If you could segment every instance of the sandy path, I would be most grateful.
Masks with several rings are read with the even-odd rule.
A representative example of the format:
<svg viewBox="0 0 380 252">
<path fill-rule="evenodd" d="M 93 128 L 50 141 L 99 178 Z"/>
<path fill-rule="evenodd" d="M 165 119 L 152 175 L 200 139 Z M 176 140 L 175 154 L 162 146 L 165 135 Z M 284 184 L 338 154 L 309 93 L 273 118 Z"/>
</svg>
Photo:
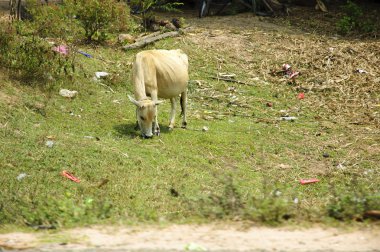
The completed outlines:
<svg viewBox="0 0 380 252">
<path fill-rule="evenodd" d="M 149 227 L 104 227 L 80 228 L 51 233 L 43 232 L 38 232 L 30 234 L 16 233 L 0 234 L 0 247 L 8 249 L 29 249 L 26 251 L 58 251 L 77 251 L 89 249 L 93 251 L 100 251 L 119 250 L 123 251 L 140 250 L 169 250 L 184 251 L 189 244 L 193 244 L 193 250 L 204 248 L 210 251 L 305 251 L 380 251 L 380 228 L 369 228 L 351 231 L 345 231 L 332 228 L 325 229 L 321 228 L 298 229 L 282 228 L 253 227 L 245 229 L 237 227 L 209 225 L 173 225 L 165 228 Z"/>
</svg>

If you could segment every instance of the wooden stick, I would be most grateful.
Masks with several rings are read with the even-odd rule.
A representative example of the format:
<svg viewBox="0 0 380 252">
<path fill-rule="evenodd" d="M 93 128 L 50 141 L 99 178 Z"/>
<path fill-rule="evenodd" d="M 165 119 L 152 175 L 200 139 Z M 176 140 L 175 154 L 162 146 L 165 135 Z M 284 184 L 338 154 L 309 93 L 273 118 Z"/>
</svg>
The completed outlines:
<svg viewBox="0 0 380 252">
<path fill-rule="evenodd" d="M 124 50 L 140 48 L 152 43 L 159 40 L 170 37 L 175 37 L 180 35 L 180 32 L 176 31 L 171 31 L 173 32 L 169 32 L 161 34 L 157 36 L 151 37 L 147 36 L 147 38 L 143 39 L 140 40 L 130 45 L 127 45 L 122 47 Z"/>
<path fill-rule="evenodd" d="M 220 80 L 228 82 L 232 82 L 236 83 L 250 86 L 254 86 L 254 84 L 252 84 L 248 83 L 233 79 L 220 77 L 212 77 L 210 78 Z"/>
</svg>

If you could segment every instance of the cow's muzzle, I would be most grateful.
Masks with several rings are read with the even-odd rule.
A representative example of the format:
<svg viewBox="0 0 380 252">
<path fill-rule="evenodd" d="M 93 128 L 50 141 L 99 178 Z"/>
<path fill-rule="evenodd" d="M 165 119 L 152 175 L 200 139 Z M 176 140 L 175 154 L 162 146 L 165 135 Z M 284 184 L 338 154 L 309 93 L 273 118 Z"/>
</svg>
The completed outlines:
<svg viewBox="0 0 380 252">
<path fill-rule="evenodd" d="M 148 135 L 142 134 L 142 138 L 145 139 L 149 139 L 153 138 L 153 133 L 152 135 Z"/>
</svg>

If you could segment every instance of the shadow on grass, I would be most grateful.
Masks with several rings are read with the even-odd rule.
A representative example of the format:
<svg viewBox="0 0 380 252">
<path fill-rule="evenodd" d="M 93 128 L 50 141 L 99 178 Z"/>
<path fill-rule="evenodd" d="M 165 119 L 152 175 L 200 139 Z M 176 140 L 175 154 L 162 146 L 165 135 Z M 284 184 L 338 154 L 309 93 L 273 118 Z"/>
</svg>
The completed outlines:
<svg viewBox="0 0 380 252">
<path fill-rule="evenodd" d="M 132 139 L 140 136 L 140 132 L 136 129 L 136 124 L 134 123 L 129 123 L 127 124 L 120 124 L 116 125 L 113 127 L 116 132 L 118 136 L 123 137 L 127 136 L 131 138 Z"/>
<path fill-rule="evenodd" d="M 137 123 L 129 123 L 127 124 L 120 124 L 116 125 L 113 127 L 116 132 L 118 136 L 123 137 L 127 136 L 128 137 L 132 139 L 138 137 L 140 137 L 140 130 L 136 124 Z M 168 126 L 160 125 L 160 132 L 166 134 L 170 133 L 169 127 Z"/>
</svg>

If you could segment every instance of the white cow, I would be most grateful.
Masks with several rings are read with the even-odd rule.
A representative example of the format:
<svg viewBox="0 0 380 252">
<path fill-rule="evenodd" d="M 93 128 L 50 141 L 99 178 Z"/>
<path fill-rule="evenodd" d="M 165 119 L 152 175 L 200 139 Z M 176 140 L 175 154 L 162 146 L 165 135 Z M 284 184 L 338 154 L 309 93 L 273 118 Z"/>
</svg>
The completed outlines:
<svg viewBox="0 0 380 252">
<path fill-rule="evenodd" d="M 175 115 L 175 101 L 177 96 L 182 95 L 180 100 L 183 118 L 182 127 L 186 129 L 186 108 L 188 76 L 188 56 L 180 50 L 148 50 L 137 53 L 133 68 L 132 79 L 135 91 L 135 99 L 128 95 L 131 102 L 136 105 L 136 112 L 137 122 L 140 128 L 143 138 L 150 138 L 153 136 L 152 129 L 155 135 L 159 135 L 160 130 L 157 118 L 157 107 L 161 102 L 157 98 L 170 99 L 171 103 L 171 108 L 169 128 L 171 131 L 174 127 Z"/>
</svg>

